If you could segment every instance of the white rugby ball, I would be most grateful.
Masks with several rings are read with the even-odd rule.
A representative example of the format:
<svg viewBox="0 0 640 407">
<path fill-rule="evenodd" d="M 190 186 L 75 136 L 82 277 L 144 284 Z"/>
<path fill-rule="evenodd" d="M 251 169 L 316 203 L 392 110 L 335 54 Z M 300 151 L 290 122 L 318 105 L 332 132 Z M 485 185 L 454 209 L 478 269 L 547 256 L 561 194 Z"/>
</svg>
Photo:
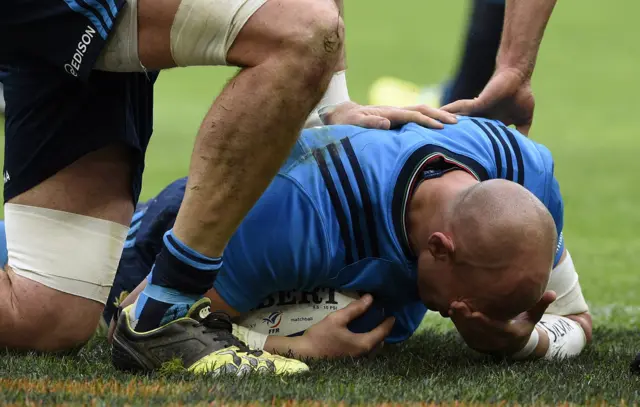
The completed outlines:
<svg viewBox="0 0 640 407">
<path fill-rule="evenodd" d="M 306 329 L 319 322 L 332 312 L 343 308 L 356 299 L 360 298 L 359 293 L 340 291 L 333 289 L 319 289 L 311 292 L 293 291 L 285 291 L 269 296 L 255 309 L 236 320 L 236 324 L 266 335 L 287 336 L 302 334 Z"/>
</svg>

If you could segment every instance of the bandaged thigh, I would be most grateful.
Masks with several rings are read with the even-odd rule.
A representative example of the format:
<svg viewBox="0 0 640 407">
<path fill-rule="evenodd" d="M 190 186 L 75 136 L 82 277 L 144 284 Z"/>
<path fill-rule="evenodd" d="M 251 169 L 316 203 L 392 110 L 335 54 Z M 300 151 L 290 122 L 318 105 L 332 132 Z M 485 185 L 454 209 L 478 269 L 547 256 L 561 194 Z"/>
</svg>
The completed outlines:
<svg viewBox="0 0 640 407">
<path fill-rule="evenodd" d="M 170 40 L 171 54 L 176 66 L 210 66 L 227 64 L 226 56 L 237 36 L 248 20 L 267 0 L 182 0 L 175 15 L 170 32 Z M 121 72 L 140 72 L 146 69 L 140 61 L 138 50 L 138 0 L 127 0 L 127 4 L 122 11 L 106 45 L 95 66 L 98 70 Z"/>
<path fill-rule="evenodd" d="M 5 223 L 7 238 L 8 264 L 16 274 L 59 291 L 96 301 L 105 304 L 119 263 L 128 228 L 116 223 L 71 213 L 36 207 L 5 203 Z"/>
</svg>

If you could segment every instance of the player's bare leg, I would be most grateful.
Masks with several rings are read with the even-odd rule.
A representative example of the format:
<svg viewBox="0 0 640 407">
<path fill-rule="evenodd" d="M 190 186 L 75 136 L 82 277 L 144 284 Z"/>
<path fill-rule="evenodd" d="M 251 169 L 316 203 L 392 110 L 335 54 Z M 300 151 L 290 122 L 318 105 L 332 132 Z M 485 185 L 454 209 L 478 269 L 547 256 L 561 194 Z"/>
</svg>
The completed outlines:
<svg viewBox="0 0 640 407">
<path fill-rule="evenodd" d="M 214 102 L 200 128 L 192 157 L 187 192 L 174 229 L 176 236 L 193 249 L 208 256 L 220 256 L 227 241 L 239 223 L 269 183 L 288 154 L 307 116 L 323 95 L 342 51 L 343 35 L 342 19 L 332 0 L 269 0 L 249 19 L 230 49 L 227 58 L 228 64 L 244 67 L 227 85 Z M 139 39 L 140 58 L 143 65 L 150 68 L 174 66 L 170 51 L 171 7 L 177 8 L 179 1 L 166 0 L 161 3 L 168 7 L 158 7 L 157 1 L 141 0 L 139 15 L 140 24 Z"/>
<path fill-rule="evenodd" d="M 104 306 L 100 302 L 59 291 L 27 278 L 16 275 L 8 265 L 4 273 L 0 271 L 0 346 L 5 347 L 47 351 L 67 349 L 84 343 L 94 333 Z M 39 208 L 47 208 L 109 221 L 127 227 L 133 212 L 130 155 L 126 149 L 113 146 L 90 153 L 35 187 L 7 202 Z M 70 253 L 57 253 L 68 256 L 79 253 L 70 247 Z"/>
<path fill-rule="evenodd" d="M 154 370 L 171 358 L 180 357 L 186 368 L 195 373 L 243 373 L 265 370 L 278 373 L 296 373 L 308 369 L 303 363 L 251 350 L 231 335 L 231 324 L 227 316 L 209 313 L 208 300 L 199 300 L 212 286 L 218 271 L 223 265 L 221 255 L 232 233 L 275 175 L 294 143 L 307 117 L 324 93 L 341 56 L 343 37 L 342 19 L 332 0 L 240 0 L 228 3 L 239 7 L 236 15 L 246 15 L 247 20 L 235 22 L 242 27 L 223 57 L 224 61 L 243 68 L 227 85 L 212 105 L 198 133 L 191 163 L 187 191 L 173 230 L 165 234 L 163 247 L 148 278 L 149 283 L 132 306 L 119 318 L 113 339 L 113 361 L 118 368 L 130 370 Z M 150 69 L 163 68 L 175 65 L 214 64 L 219 63 L 219 54 L 197 51 L 203 31 L 192 30 L 198 18 L 184 13 L 185 9 L 211 13 L 201 29 L 217 31 L 226 11 L 212 8 L 216 4 L 194 0 L 140 0 L 138 4 L 139 57 L 141 64 Z M 218 50 L 216 36 L 204 35 L 206 44 Z M 197 348 L 185 342 L 185 332 L 201 344 Z M 185 53 L 180 44 L 194 47 L 193 53 Z M 176 35 L 175 26 L 184 24 Z"/>
</svg>

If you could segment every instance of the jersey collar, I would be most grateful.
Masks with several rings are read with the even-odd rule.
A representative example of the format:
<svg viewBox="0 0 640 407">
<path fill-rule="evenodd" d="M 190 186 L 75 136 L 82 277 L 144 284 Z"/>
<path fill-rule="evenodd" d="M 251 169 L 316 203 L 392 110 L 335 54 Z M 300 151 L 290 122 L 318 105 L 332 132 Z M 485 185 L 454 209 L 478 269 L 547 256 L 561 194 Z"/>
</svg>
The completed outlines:
<svg viewBox="0 0 640 407">
<path fill-rule="evenodd" d="M 415 190 L 419 184 L 424 178 L 423 173 L 429 166 L 439 159 L 456 166 L 470 174 L 480 181 L 484 181 L 489 179 L 489 175 L 485 168 L 476 161 L 468 157 L 457 154 L 439 146 L 429 145 L 425 145 L 413 152 L 406 161 L 397 178 L 392 200 L 392 217 L 395 233 L 406 257 L 412 261 L 417 257 L 410 247 L 406 225 L 406 218 L 407 206 Z"/>
</svg>

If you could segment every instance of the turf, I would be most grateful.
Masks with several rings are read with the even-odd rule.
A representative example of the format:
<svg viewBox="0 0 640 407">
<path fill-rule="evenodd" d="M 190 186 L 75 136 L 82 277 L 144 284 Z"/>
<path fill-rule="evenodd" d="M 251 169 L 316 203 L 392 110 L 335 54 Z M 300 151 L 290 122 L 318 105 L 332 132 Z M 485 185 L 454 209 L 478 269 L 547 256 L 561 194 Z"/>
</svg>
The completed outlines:
<svg viewBox="0 0 640 407">
<path fill-rule="evenodd" d="M 556 157 L 556 169 L 566 201 L 565 234 L 594 316 L 594 344 L 577 359 L 563 363 L 546 362 L 509 364 L 480 357 L 464 349 L 449 324 L 434 316 L 428 317 L 417 335 L 403 345 L 388 348 L 375 360 L 312 363 L 312 374 L 299 378 L 198 379 L 184 376 L 134 376 L 116 372 L 109 364 L 108 346 L 98 339 L 75 356 L 59 357 L 5 353 L 0 359 L 0 403 L 136 404 L 234 402 L 293 403 L 311 404 L 315 401 L 367 403 L 398 402 L 524 403 L 633 404 L 639 401 L 640 380 L 627 374 L 628 363 L 639 349 L 640 274 L 637 269 L 640 258 L 640 216 L 637 211 L 640 192 L 638 187 L 640 134 L 637 69 L 640 63 L 635 26 L 640 3 L 623 0 L 614 3 L 591 0 L 559 1 L 545 38 L 533 83 L 538 103 L 532 137 L 548 145 Z M 455 64 L 467 3 L 408 0 L 404 2 L 360 1 L 347 3 L 349 78 L 352 97 L 365 103 L 369 84 L 380 75 L 392 75 L 427 84 L 445 79 Z M 227 68 L 175 70 L 162 74 L 157 88 L 155 134 L 149 151 L 143 196 L 148 198 L 173 179 L 186 174 L 193 137 L 209 104 L 233 70 Z"/>
</svg>

